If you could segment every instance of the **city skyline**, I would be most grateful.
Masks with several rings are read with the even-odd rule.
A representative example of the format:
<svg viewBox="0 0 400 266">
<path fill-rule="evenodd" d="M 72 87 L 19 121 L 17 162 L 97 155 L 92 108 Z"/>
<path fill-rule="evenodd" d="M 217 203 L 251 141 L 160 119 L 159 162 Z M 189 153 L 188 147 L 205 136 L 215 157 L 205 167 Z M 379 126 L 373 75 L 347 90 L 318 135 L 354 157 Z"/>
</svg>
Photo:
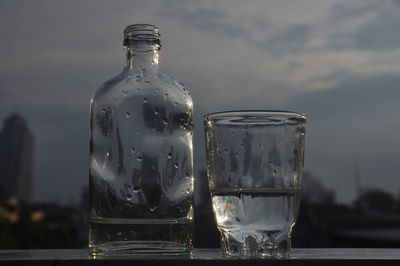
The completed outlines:
<svg viewBox="0 0 400 266">
<path fill-rule="evenodd" d="M 34 165 L 34 137 L 30 129 L 26 120 L 18 114 L 14 112 L 5 118 L 0 133 L 0 195 L 5 198 L 9 198 L 13 197 L 26 204 L 30 204 L 32 203 L 34 175 L 33 171 Z"/>
</svg>

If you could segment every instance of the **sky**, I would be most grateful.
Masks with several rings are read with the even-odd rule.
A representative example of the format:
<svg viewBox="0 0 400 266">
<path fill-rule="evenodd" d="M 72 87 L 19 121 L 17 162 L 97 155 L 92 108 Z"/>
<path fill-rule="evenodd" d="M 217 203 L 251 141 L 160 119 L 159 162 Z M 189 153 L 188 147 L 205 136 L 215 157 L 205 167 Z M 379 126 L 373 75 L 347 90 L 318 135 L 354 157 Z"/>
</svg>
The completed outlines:
<svg viewBox="0 0 400 266">
<path fill-rule="evenodd" d="M 35 137 L 35 173 L 34 199 L 38 202 L 53 201 L 68 204 L 79 202 L 82 186 L 88 183 L 89 133 L 89 102 L 96 89 L 106 80 L 121 72 L 125 62 L 122 46 L 122 31 L 127 24 L 147 23 L 159 26 L 163 45 L 160 54 L 160 69 L 185 84 L 192 93 L 195 113 L 195 169 L 199 171 L 204 168 L 203 115 L 215 111 L 246 109 L 274 109 L 289 110 L 306 113 L 307 119 L 305 170 L 317 177 L 326 188 L 335 190 L 338 202 L 351 203 L 356 195 L 355 166 L 358 160 L 362 187 L 377 187 L 398 196 L 400 191 L 400 177 L 397 171 L 400 158 L 400 30 L 400 1 L 338 0 L 300 0 L 242 1 L 236 0 L 206 1 L 121 1 L 76 1 L 21 1 L 1 0 L 0 8 L 0 121 L 13 112 L 18 112 L 26 118 Z"/>
</svg>

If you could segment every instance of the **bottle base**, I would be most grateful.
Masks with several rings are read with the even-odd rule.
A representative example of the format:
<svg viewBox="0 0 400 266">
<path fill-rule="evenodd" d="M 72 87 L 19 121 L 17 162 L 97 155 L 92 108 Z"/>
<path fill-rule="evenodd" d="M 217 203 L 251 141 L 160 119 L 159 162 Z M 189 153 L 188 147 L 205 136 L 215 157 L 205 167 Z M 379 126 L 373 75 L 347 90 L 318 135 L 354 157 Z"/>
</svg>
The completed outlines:
<svg viewBox="0 0 400 266">
<path fill-rule="evenodd" d="M 154 256 L 165 258 L 167 257 L 192 258 L 192 249 L 187 247 L 186 245 L 181 245 L 177 243 L 165 241 L 116 241 L 112 242 L 105 243 L 98 245 L 89 245 L 90 256 L 93 258 L 112 257 L 150 257 L 154 258 Z"/>
<path fill-rule="evenodd" d="M 185 257 L 190 257 L 192 252 L 192 231 L 193 221 L 187 218 L 169 219 L 128 219 L 106 218 L 98 218 L 89 220 L 89 248 L 90 254 L 93 258 L 102 257 L 152 257 L 159 256 Z"/>
</svg>

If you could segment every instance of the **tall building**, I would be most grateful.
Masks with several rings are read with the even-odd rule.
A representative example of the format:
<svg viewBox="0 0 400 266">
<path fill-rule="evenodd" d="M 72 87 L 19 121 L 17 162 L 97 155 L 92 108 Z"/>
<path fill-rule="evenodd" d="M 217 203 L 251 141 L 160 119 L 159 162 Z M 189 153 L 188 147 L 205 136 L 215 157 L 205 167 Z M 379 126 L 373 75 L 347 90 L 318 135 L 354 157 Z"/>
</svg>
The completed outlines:
<svg viewBox="0 0 400 266">
<path fill-rule="evenodd" d="M 0 197 L 17 197 L 22 202 L 30 204 L 32 198 L 33 174 L 33 156 L 34 142 L 32 134 L 25 119 L 16 113 L 14 113 L 3 120 L 3 127 L 0 133 Z"/>
</svg>

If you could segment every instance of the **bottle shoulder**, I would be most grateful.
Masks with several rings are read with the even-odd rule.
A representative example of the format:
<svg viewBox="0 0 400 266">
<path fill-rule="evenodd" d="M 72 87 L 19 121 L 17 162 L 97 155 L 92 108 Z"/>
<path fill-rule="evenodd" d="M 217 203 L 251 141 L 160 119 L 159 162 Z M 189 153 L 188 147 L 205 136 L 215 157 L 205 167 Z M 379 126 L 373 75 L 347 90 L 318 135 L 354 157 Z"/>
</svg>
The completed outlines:
<svg viewBox="0 0 400 266">
<path fill-rule="evenodd" d="M 120 83 L 128 76 L 126 71 L 122 71 L 122 72 L 108 80 L 101 84 L 97 89 L 93 97 L 94 100 L 98 99 L 106 95 L 107 94 Z"/>
<path fill-rule="evenodd" d="M 175 79 L 171 76 L 160 71 L 158 71 L 156 76 L 157 76 L 158 79 L 178 89 L 179 90 L 186 90 L 186 88 L 183 83 L 182 83 Z"/>
<path fill-rule="evenodd" d="M 164 81 L 167 85 L 168 84 L 173 87 L 178 91 L 180 95 L 182 95 L 185 100 L 190 102 L 191 103 L 192 103 L 192 99 L 190 91 L 187 88 L 183 83 L 164 73 L 160 71 L 157 76 L 158 76 L 159 79 Z"/>
<path fill-rule="evenodd" d="M 139 96 L 158 94 L 163 97 L 167 97 L 168 95 L 174 98 L 178 101 L 183 101 L 190 102 L 189 105 L 192 105 L 192 100 L 190 93 L 184 85 L 170 76 L 160 71 L 148 71 L 144 69 L 136 70 L 136 71 L 124 69 L 121 73 L 103 83 L 96 91 L 93 97 L 93 102 L 97 102 L 112 99 L 117 99 L 121 97 L 126 98 L 127 95 L 131 97 L 135 95 Z"/>
</svg>

